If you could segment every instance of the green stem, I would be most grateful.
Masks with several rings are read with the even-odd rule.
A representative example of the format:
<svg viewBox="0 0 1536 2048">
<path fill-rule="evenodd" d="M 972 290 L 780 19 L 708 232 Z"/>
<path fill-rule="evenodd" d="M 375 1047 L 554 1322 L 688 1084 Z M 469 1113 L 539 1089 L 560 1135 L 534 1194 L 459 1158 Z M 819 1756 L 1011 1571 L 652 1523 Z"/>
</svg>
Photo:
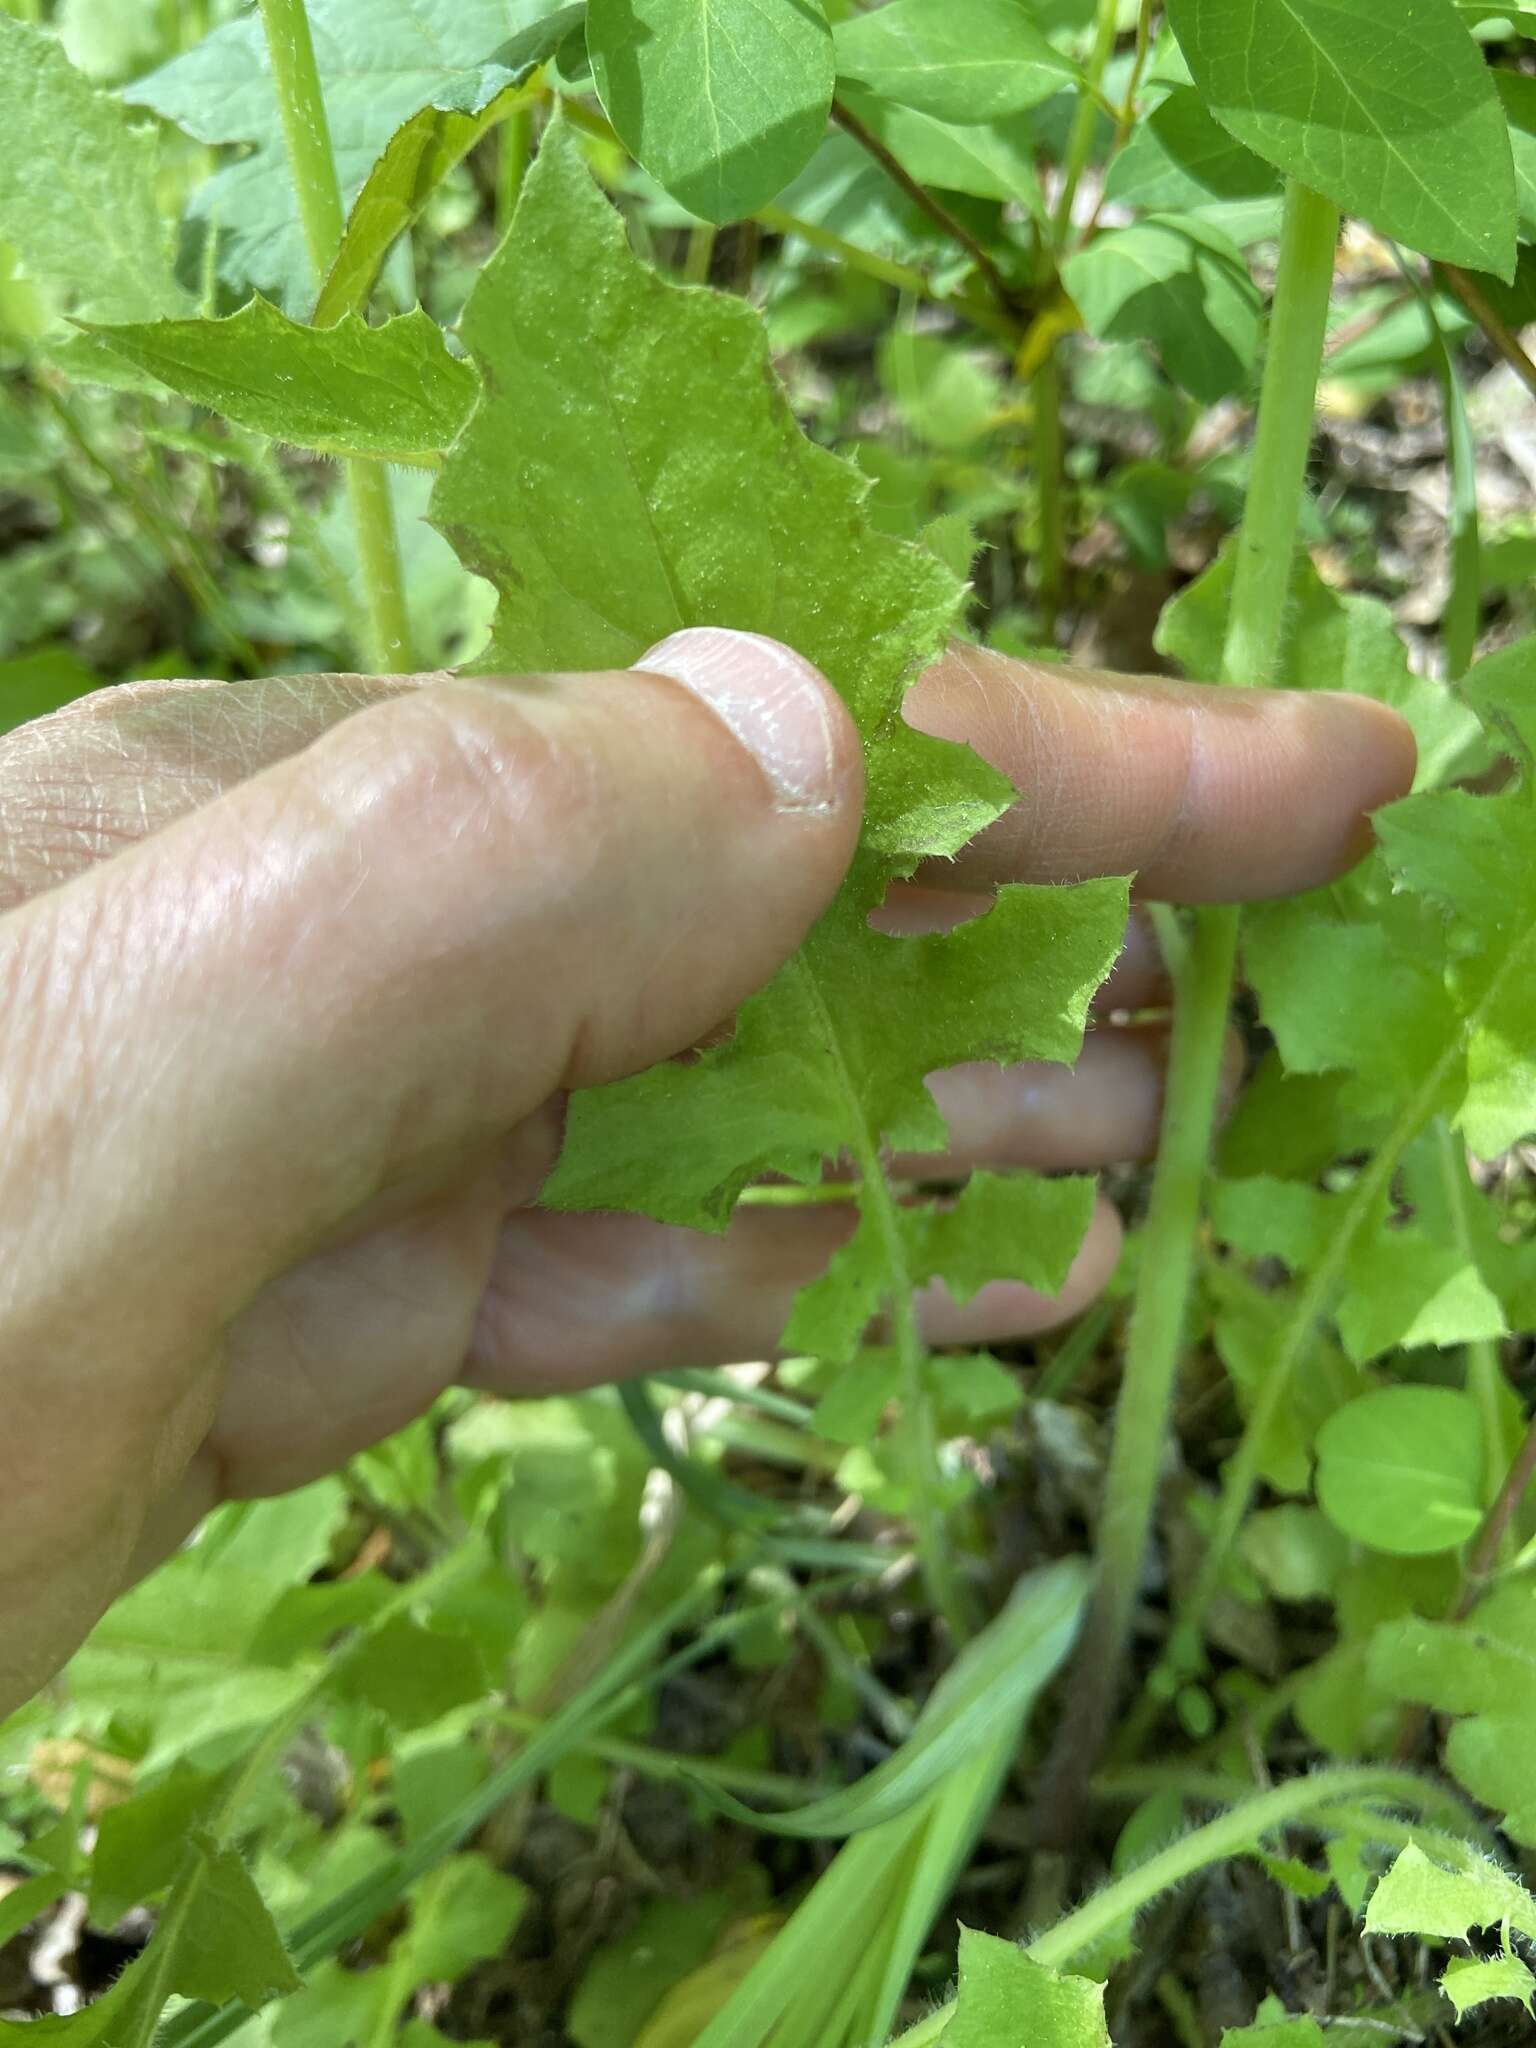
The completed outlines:
<svg viewBox="0 0 1536 2048">
<path fill-rule="evenodd" d="M 1100 1537 L 1103 1568 L 1073 1672 L 1072 1695 L 1044 1781 L 1040 1812 L 1041 1839 L 1062 1849 L 1077 1839 L 1088 1779 L 1116 1708 L 1121 1671 L 1146 1553 L 1192 1281 L 1204 1171 L 1209 1154 L 1237 949 L 1239 911 L 1231 905 L 1199 909 L 1176 989 L 1175 1019 L 1160 1141 L 1109 1466 Z M 1279 665 L 1340 221 L 1337 208 L 1293 181 L 1288 185 L 1279 264 L 1247 504 L 1240 537 L 1221 679 L 1239 685 L 1264 684 Z M 1239 1456 L 1256 1465 L 1261 1441 L 1250 1425 Z M 1281 1375 L 1273 1369 L 1258 1403 L 1262 1407 Z M 1202 1585 L 1223 1548 L 1213 1541 Z M 1245 1511 L 1251 1473 L 1244 1483 L 1237 1518 Z"/>
<path fill-rule="evenodd" d="M 1064 498 L 1064 455 L 1062 421 L 1062 378 L 1058 346 L 1050 346 L 1034 375 L 1031 386 L 1034 427 L 1033 436 L 1039 530 L 1036 568 L 1042 635 L 1046 642 L 1055 644 L 1065 587 L 1066 529 Z"/>
<path fill-rule="evenodd" d="M 260 0 L 260 8 L 297 201 L 317 293 L 341 242 L 345 216 L 305 0 Z M 369 624 L 366 660 L 374 673 L 402 673 L 412 667 L 403 578 L 386 468 L 380 464 L 353 457 L 343 465 L 356 527 Z"/>
<path fill-rule="evenodd" d="M 1288 1826 L 1311 1825 L 1327 1830 L 1332 1817 L 1347 1818 L 1350 1825 L 1377 1825 L 1370 1810 L 1377 1802 L 1420 1814 L 1451 1814 L 1464 1824 L 1465 1811 L 1449 1794 L 1410 1771 L 1374 1766 L 1343 1766 L 1296 1778 L 1234 1805 L 1209 1822 L 1183 1836 L 1100 1891 L 1025 1947 L 1025 1955 L 1049 1968 L 1062 1968 L 1122 1929 L 1154 1900 L 1214 1865 L 1240 1855 Z M 941 2041 L 955 2010 L 951 2005 L 900 2037 L 896 2048 L 922 2048 Z M 1402 1824 L 1381 1820 L 1385 1839 L 1402 1840 Z"/>
<path fill-rule="evenodd" d="M 1215 1095 L 1220 1071 L 1235 950 L 1236 912 L 1225 908 L 1198 920 L 1178 972 L 1161 1147 L 1150 1199 L 1098 1534 L 1100 1575 L 1074 1665 L 1070 1699 L 1043 1782 L 1037 1818 L 1039 1840 L 1064 1851 L 1078 1836 L 1086 1786 L 1115 1712 L 1120 1672 L 1141 1582 L 1181 1351 Z"/>
<path fill-rule="evenodd" d="M 1489 1507 L 1499 1495 L 1507 1467 L 1503 1425 L 1504 1382 L 1498 1346 L 1492 1339 L 1472 1339 L 1465 1347 L 1467 1391 L 1473 1396 L 1480 1417 L 1484 1447 L 1484 1504 Z M 1446 1190 L 1454 1240 L 1470 1268 L 1475 1269 L 1470 1210 L 1471 1188 L 1465 1149 L 1444 1117 L 1436 1120 L 1436 1143 Z"/>
<path fill-rule="evenodd" d="M 1311 1821 L 1325 1825 L 1329 1809 L 1347 1801 L 1351 1806 L 1378 1801 L 1421 1812 L 1459 1810 L 1449 1796 L 1412 1773 L 1398 1769 L 1345 1766 L 1301 1776 L 1233 1806 L 1213 1820 L 1183 1836 L 1099 1892 L 1028 1945 L 1025 1952 L 1035 1961 L 1058 1969 L 1112 1933 L 1158 1897 L 1215 1864 L 1225 1862 L 1285 1827 Z"/>
<path fill-rule="evenodd" d="M 902 1418 L 915 1544 L 928 1594 L 957 1645 L 974 1632 L 972 1614 L 952 1558 L 941 1495 L 942 1475 L 934 1417 L 925 1381 L 926 1352 L 917 1318 L 915 1286 L 896 1197 L 885 1175 L 877 1135 L 869 1122 L 859 1090 L 843 1062 L 837 1021 L 828 1009 L 812 968 L 796 959 L 808 1002 L 817 1014 L 822 1042 L 829 1050 L 848 1118 L 848 1148 L 861 1177 L 861 1212 L 880 1240 L 887 1279 L 887 1306 L 902 1391 Z"/>
<path fill-rule="evenodd" d="M 718 230 L 710 223 L 699 223 L 689 231 L 683 268 L 683 280 L 692 285 L 704 285 L 708 284 Z"/>
<path fill-rule="evenodd" d="M 1120 8 L 1118 0 L 1099 0 L 1094 40 L 1086 72 L 1086 88 L 1078 98 L 1063 166 L 1063 180 L 1053 221 L 1054 239 L 1058 252 L 1064 248 L 1071 229 L 1077 192 L 1091 156 L 1096 123 L 1099 115 L 1102 83 L 1117 41 Z"/>
</svg>

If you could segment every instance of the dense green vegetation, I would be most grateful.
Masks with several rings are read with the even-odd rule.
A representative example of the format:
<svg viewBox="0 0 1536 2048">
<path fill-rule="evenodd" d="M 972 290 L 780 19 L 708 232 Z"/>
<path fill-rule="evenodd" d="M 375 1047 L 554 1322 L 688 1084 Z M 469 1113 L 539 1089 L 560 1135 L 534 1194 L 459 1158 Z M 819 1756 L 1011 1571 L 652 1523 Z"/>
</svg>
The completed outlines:
<svg viewBox="0 0 1536 2048">
<path fill-rule="evenodd" d="M 1529 405 L 1536 226 L 1536 11 L 1474 0 L 838 0 L 263 0 L 260 6 L 0 7 L 0 728 L 130 677 L 626 666 L 678 624 L 729 623 L 790 641 L 832 677 L 865 737 L 871 799 L 849 879 L 799 955 L 700 1058 L 578 1097 L 549 1202 L 719 1229 L 740 1201 L 848 1201 L 857 1229 L 796 1305 L 777 1364 L 670 1373 L 618 1392 L 500 1405 L 463 1393 L 341 1474 L 288 1498 L 228 1509 L 113 1610 L 53 1689 L 0 1728 L 0 2037 L 119 2048 L 467 2041 L 616 2048 L 1049 2048 L 1526 2039 L 1533 1999 L 1536 1703 L 1536 1349 L 1536 642 L 1528 634 L 1536 516 L 1489 486 L 1492 404 Z M 1300 901 L 1156 916 L 1176 996 L 1165 1140 L 1155 1174 L 1118 1177 L 1130 1248 L 1108 1304 L 1017 1354 L 929 1355 L 913 1304 L 924 1283 L 1062 1285 L 1093 1208 L 1085 1178 L 976 1173 L 956 1198 L 892 1179 L 889 1154 L 943 1143 L 925 1074 L 969 1059 L 1071 1061 L 1123 935 L 1129 879 L 1001 889 L 991 911 L 945 936 L 890 940 L 868 924 L 891 882 L 964 845 L 1011 797 L 979 759 L 900 722 L 901 692 L 955 631 L 1007 652 L 1376 695 L 1414 723 L 1420 778 L 1349 878 Z M 1254 1068 L 1242 1106 L 1213 1140 L 1221 1047 L 1236 988 Z M 37 1942 L 75 1912 L 67 1968 L 36 1971 Z"/>
</svg>

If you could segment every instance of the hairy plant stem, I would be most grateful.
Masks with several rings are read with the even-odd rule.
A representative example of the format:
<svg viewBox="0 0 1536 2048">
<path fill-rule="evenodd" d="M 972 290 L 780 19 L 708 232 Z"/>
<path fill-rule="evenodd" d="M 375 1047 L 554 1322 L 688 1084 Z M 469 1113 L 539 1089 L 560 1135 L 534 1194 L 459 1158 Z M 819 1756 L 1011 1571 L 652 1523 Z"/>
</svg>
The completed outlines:
<svg viewBox="0 0 1536 2048">
<path fill-rule="evenodd" d="M 326 111 L 320 85 L 305 0 L 260 0 L 260 9 L 303 231 L 317 293 L 339 246 L 344 228 L 344 214 Z M 343 465 L 355 523 L 369 626 L 365 658 L 374 673 L 399 673 L 413 667 L 402 570 L 385 465 L 353 457 Z"/>
<path fill-rule="evenodd" d="M 1101 1573 L 1073 1670 L 1069 1700 L 1043 1782 L 1038 1818 L 1041 1841 L 1063 1850 L 1078 1838 L 1089 1778 L 1115 1711 L 1127 1641 L 1142 1576 L 1179 1363 L 1237 952 L 1238 911 L 1219 904 L 1195 912 L 1187 953 L 1177 969 L 1174 1024 L 1158 1161 L 1152 1187 L 1100 1524 Z M 1298 530 L 1339 223 L 1336 207 L 1293 181 L 1288 185 L 1279 265 L 1245 518 L 1240 533 L 1221 680 L 1245 686 L 1267 683 L 1278 664 Z"/>
<path fill-rule="evenodd" d="M 1447 1814 L 1464 1822 L 1465 1810 L 1453 1796 L 1425 1779 L 1403 1769 L 1369 1765 L 1336 1767 L 1300 1777 L 1235 1803 L 1212 1820 L 1182 1836 L 1098 1892 L 1024 1947 L 1027 1957 L 1050 1968 L 1063 1968 L 1116 1932 L 1160 1896 L 1216 1864 L 1227 1861 L 1290 1826 L 1309 1825 L 1326 1830 L 1334 1815 L 1354 1826 L 1370 1823 L 1375 1805 L 1394 1806 L 1414 1814 Z M 923 2048 L 942 2039 L 955 2010 L 949 2006 L 900 2037 L 895 2048 Z M 1388 1838 L 1402 1840 L 1401 1825 L 1385 1819 L 1382 1824 Z"/>
<path fill-rule="evenodd" d="M 1087 88 L 1078 98 L 1063 165 L 1063 177 L 1053 220 L 1055 244 L 1063 249 L 1071 229 L 1077 193 L 1091 156 L 1103 80 L 1116 44 L 1120 13 L 1119 0 L 1099 0 L 1094 39 L 1086 70 Z"/>
</svg>

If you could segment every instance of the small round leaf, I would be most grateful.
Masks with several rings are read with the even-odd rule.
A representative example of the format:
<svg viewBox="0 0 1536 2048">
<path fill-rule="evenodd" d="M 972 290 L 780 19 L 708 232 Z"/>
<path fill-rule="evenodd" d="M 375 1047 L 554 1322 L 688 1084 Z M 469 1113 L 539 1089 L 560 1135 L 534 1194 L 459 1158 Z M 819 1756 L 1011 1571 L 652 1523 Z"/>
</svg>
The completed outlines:
<svg viewBox="0 0 1536 2048">
<path fill-rule="evenodd" d="M 1429 1386 L 1399 1386 L 1363 1395 L 1338 1410 L 1320 1429 L 1317 1441 L 1317 1496 L 1326 1516 L 1343 1534 L 1378 1551 L 1398 1556 L 1427 1555 L 1458 1547 L 1473 1534 L 1481 1518 L 1482 1451 L 1479 1418 L 1468 1396 L 1455 1390 Z"/>
</svg>

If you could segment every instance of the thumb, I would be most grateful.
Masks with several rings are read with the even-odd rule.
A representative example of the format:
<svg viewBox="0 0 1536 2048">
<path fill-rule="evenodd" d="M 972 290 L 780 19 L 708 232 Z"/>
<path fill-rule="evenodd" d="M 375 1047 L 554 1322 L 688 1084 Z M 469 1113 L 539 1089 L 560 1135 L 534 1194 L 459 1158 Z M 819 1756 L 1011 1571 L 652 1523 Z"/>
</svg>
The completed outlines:
<svg viewBox="0 0 1536 2048">
<path fill-rule="evenodd" d="M 855 732 L 831 686 L 796 654 L 762 637 L 705 629 L 673 635 L 631 673 L 443 682 L 374 706 L 149 840 L 0 918 L 0 1118 L 8 1139 L 0 1181 L 0 1353 L 8 1413 L 42 1415 L 56 1444 L 90 1423 L 103 1365 L 156 1399 L 175 1394 L 158 1368 L 196 1356 L 257 1289 L 383 1191 L 484 1152 L 560 1088 L 608 1080 L 683 1049 L 728 1013 L 791 953 L 837 887 L 857 837 L 862 770 Z"/>
</svg>

